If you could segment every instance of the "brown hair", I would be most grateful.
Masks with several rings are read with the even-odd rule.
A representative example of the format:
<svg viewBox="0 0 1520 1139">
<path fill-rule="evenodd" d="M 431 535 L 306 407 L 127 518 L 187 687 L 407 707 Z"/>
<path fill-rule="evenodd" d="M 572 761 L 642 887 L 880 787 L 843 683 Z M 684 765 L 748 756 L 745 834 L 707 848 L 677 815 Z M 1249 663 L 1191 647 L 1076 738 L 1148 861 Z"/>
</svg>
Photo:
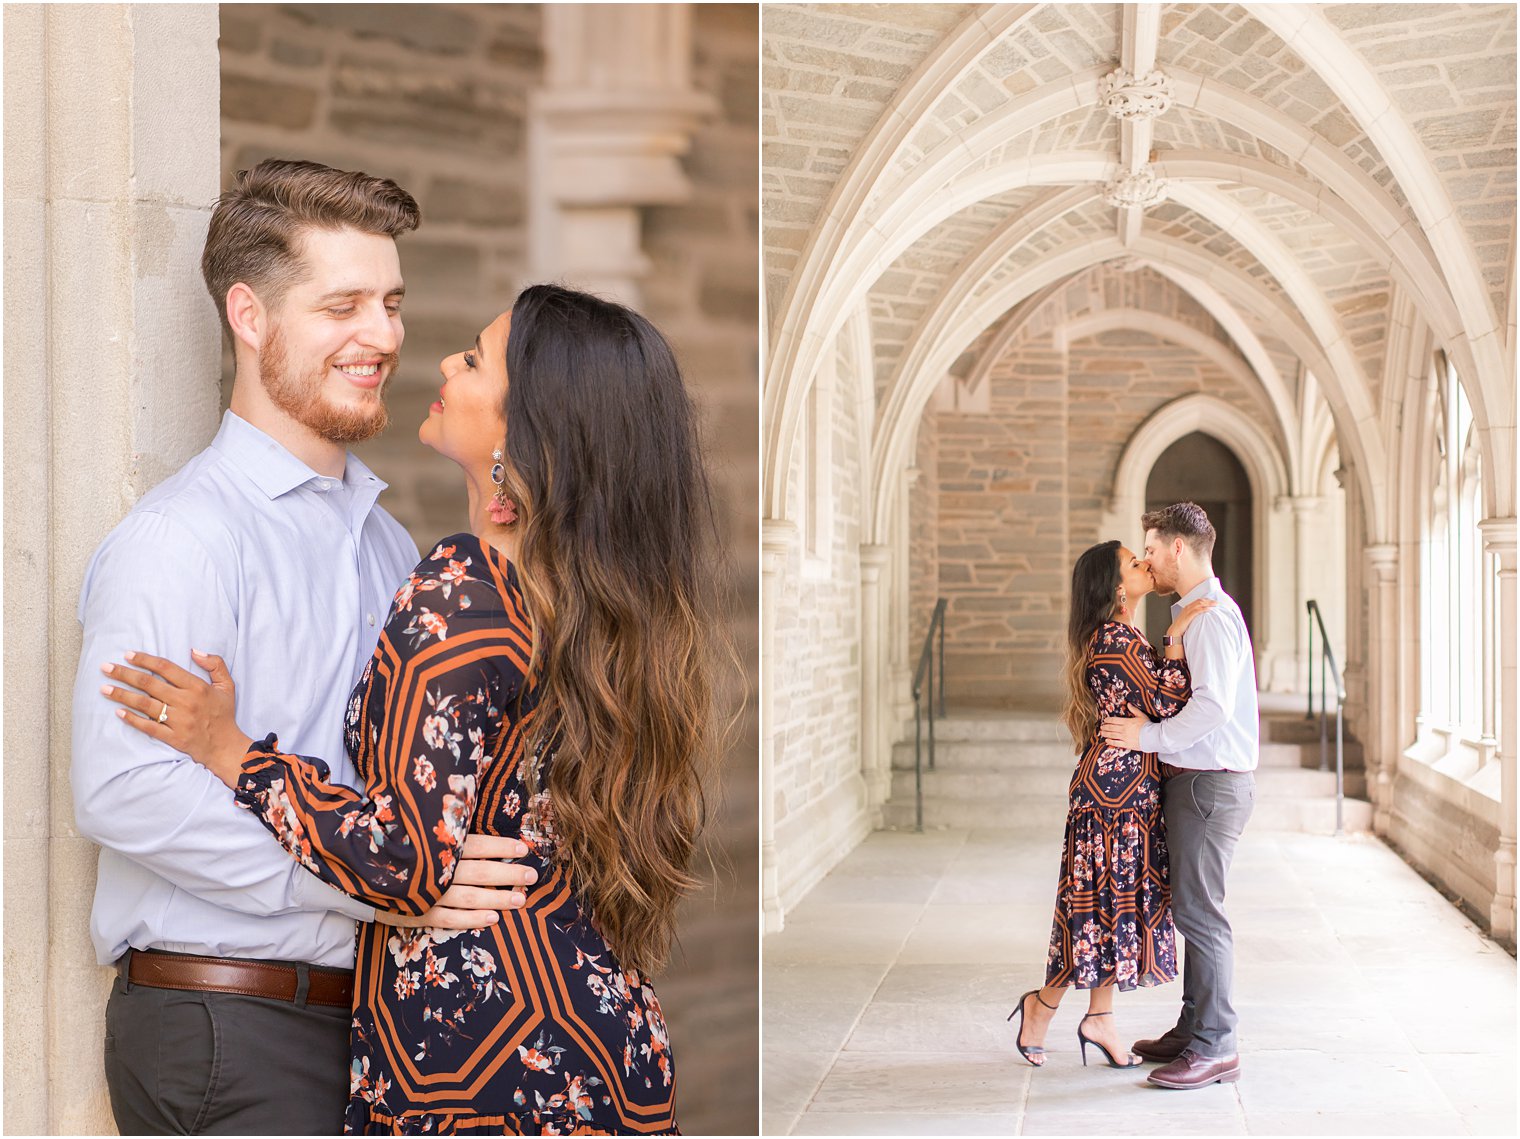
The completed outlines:
<svg viewBox="0 0 1520 1139">
<path fill-rule="evenodd" d="M 1216 532 L 1203 509 L 1192 502 L 1182 502 L 1143 514 L 1141 521 L 1144 531 L 1155 530 L 1162 539 L 1167 541 L 1179 537 L 1183 538 L 1198 558 L 1206 560 L 1210 559 L 1216 538 Z"/>
<path fill-rule="evenodd" d="M 414 198 L 391 180 L 331 168 L 309 161 L 266 159 L 251 169 L 237 172 L 233 188 L 222 194 L 213 208 L 202 258 L 202 273 L 225 330 L 230 334 L 225 303 L 229 289 L 240 281 L 250 287 L 268 307 L 277 307 L 288 289 L 303 278 L 300 239 L 309 229 L 338 230 L 347 228 L 390 237 L 415 229 L 420 224 L 420 211 Z"/>
<path fill-rule="evenodd" d="M 1094 635 L 1108 621 L 1115 619 L 1116 596 L 1122 581 L 1118 555 L 1121 545 L 1117 539 L 1091 546 L 1079 556 L 1072 572 L 1066 658 L 1063 673 L 1068 698 L 1061 718 L 1072 737 L 1077 754 L 1081 754 L 1094 736 L 1098 725 L 1097 701 L 1087 681 L 1087 666 Z"/>
<path fill-rule="evenodd" d="M 566 865 L 587 912 L 625 968 L 654 971 L 668 959 L 678 901 L 699 883 L 688 869 L 705 814 L 702 776 L 718 745 L 716 700 L 721 658 L 734 659 L 717 606 L 716 522 L 689 395 L 667 342 L 645 318 L 622 306 L 555 285 L 524 289 L 514 304 L 506 349 L 506 490 L 520 512 L 519 576 L 533 624 L 533 673 L 539 686 L 536 743 L 552 753 L 545 779 L 557 837 L 556 857 Z"/>
</svg>

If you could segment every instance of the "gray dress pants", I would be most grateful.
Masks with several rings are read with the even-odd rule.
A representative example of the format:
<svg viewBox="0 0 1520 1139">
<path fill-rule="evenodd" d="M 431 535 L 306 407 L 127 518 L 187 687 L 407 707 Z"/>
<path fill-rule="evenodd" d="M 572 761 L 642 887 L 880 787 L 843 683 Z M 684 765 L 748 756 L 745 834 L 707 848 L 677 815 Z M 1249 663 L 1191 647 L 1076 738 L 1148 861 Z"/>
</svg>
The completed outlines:
<svg viewBox="0 0 1520 1139">
<path fill-rule="evenodd" d="M 131 984 L 119 976 L 113 987 L 106 1014 L 105 1071 L 113 1113 L 120 1134 L 335 1135 L 341 1132 L 348 1095 L 349 1028 L 352 1010 L 216 992 L 170 990 Z"/>
<path fill-rule="evenodd" d="M 1226 879 L 1236 845 L 1254 807 L 1255 791 L 1254 776 L 1249 773 L 1186 772 L 1166 778 L 1163 788 L 1163 808 L 1167 830 L 1174 923 L 1186 941 L 1183 970 L 1183 1009 L 1174 1033 L 1191 1039 L 1192 1050 L 1207 1058 L 1220 1059 L 1237 1054 L 1237 1018 L 1233 1004 L 1233 932 L 1224 908 Z"/>
</svg>

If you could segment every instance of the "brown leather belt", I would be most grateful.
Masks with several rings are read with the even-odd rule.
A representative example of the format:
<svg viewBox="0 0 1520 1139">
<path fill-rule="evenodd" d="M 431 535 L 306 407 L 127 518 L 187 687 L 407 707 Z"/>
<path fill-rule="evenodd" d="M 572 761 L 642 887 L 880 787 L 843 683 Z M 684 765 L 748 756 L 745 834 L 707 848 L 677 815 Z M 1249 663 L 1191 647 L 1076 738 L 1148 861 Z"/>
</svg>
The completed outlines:
<svg viewBox="0 0 1520 1139">
<path fill-rule="evenodd" d="M 350 1008 L 353 1000 L 353 971 L 301 964 L 286 964 L 160 952 L 142 952 L 130 949 L 118 964 L 118 971 L 132 984 L 165 989 L 221 992 L 266 998 L 296 1003 L 302 988 L 302 974 L 305 974 L 305 1004 Z"/>
<path fill-rule="evenodd" d="M 1202 769 L 1179 767 L 1161 762 L 1160 769 L 1164 777 L 1173 777 L 1184 774 L 1213 774 L 1217 773 L 1236 774 L 1230 769 Z"/>
</svg>

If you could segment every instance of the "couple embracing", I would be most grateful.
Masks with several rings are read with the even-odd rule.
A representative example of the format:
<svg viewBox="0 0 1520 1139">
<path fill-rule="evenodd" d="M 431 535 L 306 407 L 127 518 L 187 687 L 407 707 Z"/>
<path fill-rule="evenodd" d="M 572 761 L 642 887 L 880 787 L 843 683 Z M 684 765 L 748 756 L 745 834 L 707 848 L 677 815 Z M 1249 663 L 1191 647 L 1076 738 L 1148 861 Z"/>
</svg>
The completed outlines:
<svg viewBox="0 0 1520 1139">
<path fill-rule="evenodd" d="M 385 485 L 347 448 L 386 426 L 383 392 L 399 361 L 403 288 L 396 238 L 419 225 L 418 204 L 395 182 L 306 162 L 268 160 L 243 173 L 213 209 L 201 265 L 237 363 L 231 405 L 211 446 L 138 502 L 91 559 L 80 603 L 84 647 L 75 692 L 73 787 L 79 830 L 102 847 L 91 929 L 100 962 L 118 970 L 106 1014 L 105 1069 L 114 1117 L 122 1134 L 674 1133 L 674 1070 L 669 1035 L 648 976 L 666 960 L 702 812 L 701 763 L 710 752 L 714 677 L 713 513 L 690 400 L 668 343 L 644 318 L 621 306 L 559 286 L 534 285 L 438 365 L 443 386 L 419 428 L 419 441 L 457 466 L 470 529 L 437 540 L 424 556 L 376 500 Z"/>
<path fill-rule="evenodd" d="M 1077 559 L 1072 578 L 1064 719 L 1081 755 L 1070 785 L 1069 809 L 1045 984 L 1023 995 L 1009 1019 L 1019 1017 L 1018 1052 L 1035 1067 L 1045 1064 L 1043 1040 L 1068 988 L 1089 989 L 1089 1007 L 1076 1029 L 1085 1065 L 1090 1043 L 1116 1068 L 1160 1063 L 1147 1079 L 1161 1088 L 1190 1089 L 1240 1078 L 1233 991 L 1233 937 L 1224 907 L 1225 883 L 1234 849 L 1254 806 L 1259 724 L 1251 643 L 1238 606 L 1223 590 L 1211 566 L 1216 531 L 1197 504 L 1181 503 L 1144 515 L 1143 559 L 1113 540 L 1090 547 Z M 1165 983 L 1177 977 L 1175 929 L 1186 937 L 1182 1005 L 1178 1021 L 1160 1036 L 1123 1048 L 1112 1017 L 1113 991 Z M 1133 624 L 1141 597 L 1153 590 L 1179 596 L 1159 652 Z"/>
</svg>

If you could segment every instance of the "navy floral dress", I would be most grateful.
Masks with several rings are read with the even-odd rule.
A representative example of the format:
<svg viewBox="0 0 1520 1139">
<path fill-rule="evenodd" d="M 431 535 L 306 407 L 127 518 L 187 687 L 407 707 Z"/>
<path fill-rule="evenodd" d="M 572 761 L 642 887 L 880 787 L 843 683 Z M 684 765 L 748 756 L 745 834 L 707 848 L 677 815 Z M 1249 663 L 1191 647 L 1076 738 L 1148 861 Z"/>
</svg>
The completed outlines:
<svg viewBox="0 0 1520 1139">
<path fill-rule="evenodd" d="M 529 795 L 530 771 L 544 787 L 552 757 L 531 748 L 536 691 L 527 677 L 532 638 L 514 565 L 470 534 L 440 541 L 397 593 L 380 643 L 349 699 L 345 744 L 365 785 L 362 792 L 331 783 L 324 761 L 281 753 L 274 735 L 249 749 L 235 795 L 304 867 L 338 889 L 387 911 L 417 915 L 432 907 L 449 885 L 467 832 L 519 837 L 533 852 L 523 862 L 539 872 L 523 908 L 502 913 L 497 924 L 482 930 L 400 929 L 373 922 L 359 925 L 346 1133 L 674 1134 L 674 1072 L 667 1030 L 655 992 L 645 977 L 621 967 L 579 901 L 555 853 L 554 811 L 546 791 Z"/>
<path fill-rule="evenodd" d="M 1045 985 L 1087 989 L 1116 984 L 1121 991 L 1164 983 L 1176 978 L 1175 934 L 1170 901 L 1168 857 L 1160 797 L 1161 777 L 1157 755 L 1111 748 L 1096 736 L 1084 749 L 1070 784 L 1068 813 Z M 1121 622 L 1107 622 L 1093 635 L 1086 680 L 1097 701 L 1099 719 L 1128 714 L 1127 705 L 1140 706 L 1153 721 L 1175 715 L 1192 695 L 1186 662 L 1165 660 L 1156 653 L 1138 630 Z"/>
</svg>

